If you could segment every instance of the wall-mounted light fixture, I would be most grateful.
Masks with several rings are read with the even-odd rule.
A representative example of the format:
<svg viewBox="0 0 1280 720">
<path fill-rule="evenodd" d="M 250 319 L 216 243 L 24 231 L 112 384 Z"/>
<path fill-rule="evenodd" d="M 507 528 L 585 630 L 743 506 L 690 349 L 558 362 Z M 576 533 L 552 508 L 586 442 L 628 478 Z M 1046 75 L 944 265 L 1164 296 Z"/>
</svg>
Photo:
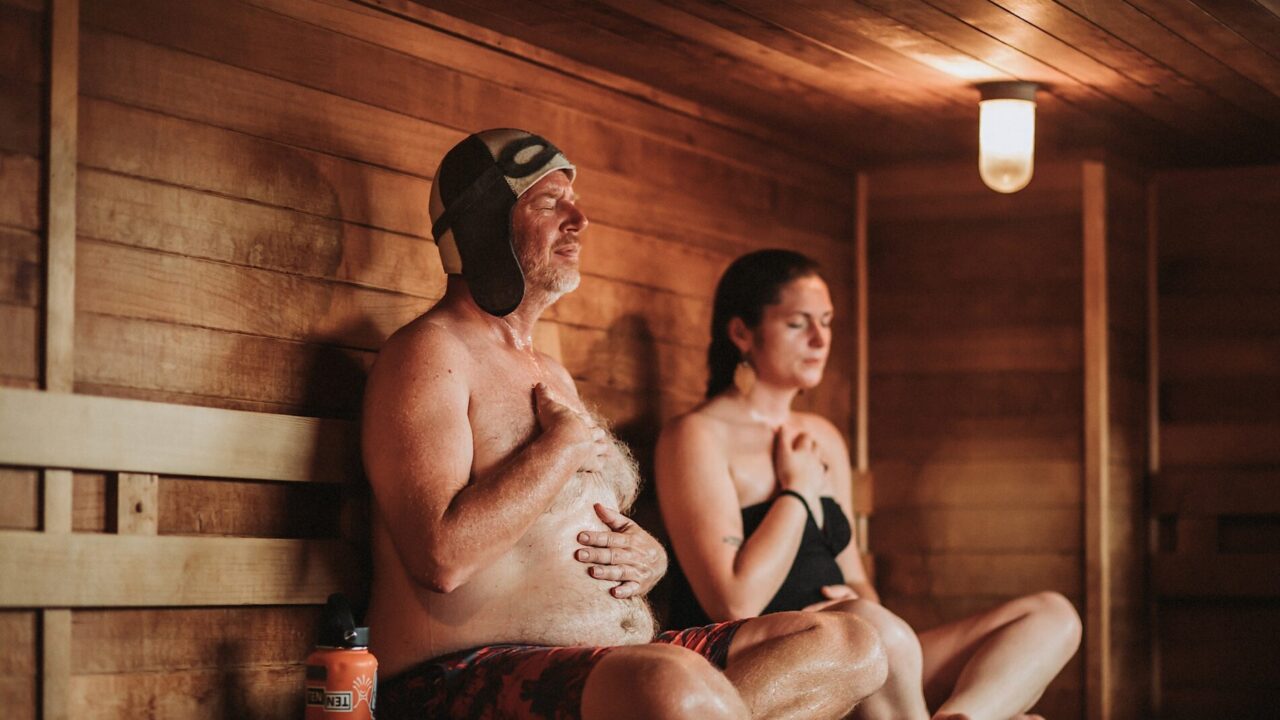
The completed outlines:
<svg viewBox="0 0 1280 720">
<path fill-rule="evenodd" d="M 1035 125 L 1035 95 L 1038 85 L 1033 82 L 1021 81 L 982 82 L 976 86 L 981 93 L 979 135 L 979 169 L 982 180 L 989 188 L 1002 193 L 1012 193 L 1022 189 L 1029 183 L 1033 172 Z"/>
</svg>

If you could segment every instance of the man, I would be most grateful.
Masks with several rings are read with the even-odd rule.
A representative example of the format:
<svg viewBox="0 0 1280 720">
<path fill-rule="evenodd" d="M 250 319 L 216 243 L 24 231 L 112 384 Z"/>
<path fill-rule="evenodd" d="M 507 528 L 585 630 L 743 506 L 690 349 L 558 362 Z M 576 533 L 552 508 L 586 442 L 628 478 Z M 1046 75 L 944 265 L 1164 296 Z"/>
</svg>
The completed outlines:
<svg viewBox="0 0 1280 720">
<path fill-rule="evenodd" d="M 382 668 L 378 718 L 415 717 L 660 718 L 841 717 L 885 680 L 883 648 L 867 624 L 831 613 L 782 614 L 669 634 L 652 643 L 654 624 L 643 597 L 665 571 L 666 558 L 658 542 L 623 515 L 639 486 L 634 461 L 584 408 L 567 370 L 532 347 L 532 329 L 541 312 L 579 284 L 579 255 L 588 221 L 579 209 L 572 185 L 576 170 L 552 144 L 525 131 L 501 129 L 471 135 L 446 154 L 436 174 L 431 199 L 433 234 L 449 277 L 442 301 L 389 338 L 368 381 L 362 448 L 375 499 L 373 588 L 368 618 L 374 651 Z"/>
</svg>

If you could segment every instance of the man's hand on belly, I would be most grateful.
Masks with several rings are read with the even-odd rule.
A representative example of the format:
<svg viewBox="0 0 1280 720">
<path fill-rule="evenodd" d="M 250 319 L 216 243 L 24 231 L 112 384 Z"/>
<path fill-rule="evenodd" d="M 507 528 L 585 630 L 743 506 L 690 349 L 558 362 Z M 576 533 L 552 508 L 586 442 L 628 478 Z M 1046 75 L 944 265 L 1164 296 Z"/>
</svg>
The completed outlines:
<svg viewBox="0 0 1280 720">
<path fill-rule="evenodd" d="M 594 509 L 609 531 L 585 531 L 578 534 L 578 541 L 583 547 L 575 551 L 575 559 L 589 565 L 588 572 L 591 577 L 604 581 L 617 583 L 609 591 L 614 598 L 642 597 L 650 591 L 667 570 L 667 558 L 661 544 L 635 523 L 617 511 L 596 502 Z"/>
</svg>

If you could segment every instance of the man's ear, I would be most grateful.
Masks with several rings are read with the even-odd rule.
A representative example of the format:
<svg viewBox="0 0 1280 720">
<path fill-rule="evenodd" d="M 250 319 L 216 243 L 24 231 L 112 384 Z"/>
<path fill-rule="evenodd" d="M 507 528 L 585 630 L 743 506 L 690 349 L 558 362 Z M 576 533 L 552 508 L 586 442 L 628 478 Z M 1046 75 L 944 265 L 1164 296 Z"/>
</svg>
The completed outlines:
<svg viewBox="0 0 1280 720">
<path fill-rule="evenodd" d="M 746 326 L 744 321 L 739 317 L 734 316 L 730 320 L 727 328 L 729 338 L 738 349 L 744 359 L 748 354 L 753 340 L 754 333 L 752 329 Z"/>
</svg>

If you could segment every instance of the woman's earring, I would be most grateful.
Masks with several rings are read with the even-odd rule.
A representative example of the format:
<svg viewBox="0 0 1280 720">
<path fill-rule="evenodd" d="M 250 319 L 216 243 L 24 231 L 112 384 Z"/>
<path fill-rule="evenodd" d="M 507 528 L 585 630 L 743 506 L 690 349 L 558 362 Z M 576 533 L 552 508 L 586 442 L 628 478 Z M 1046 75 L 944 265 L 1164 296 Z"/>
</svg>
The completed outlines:
<svg viewBox="0 0 1280 720">
<path fill-rule="evenodd" d="M 740 394 L 744 396 L 748 395 L 756 382 L 756 374 L 748 359 L 744 356 L 735 369 L 733 379 L 733 384 Z"/>
</svg>

